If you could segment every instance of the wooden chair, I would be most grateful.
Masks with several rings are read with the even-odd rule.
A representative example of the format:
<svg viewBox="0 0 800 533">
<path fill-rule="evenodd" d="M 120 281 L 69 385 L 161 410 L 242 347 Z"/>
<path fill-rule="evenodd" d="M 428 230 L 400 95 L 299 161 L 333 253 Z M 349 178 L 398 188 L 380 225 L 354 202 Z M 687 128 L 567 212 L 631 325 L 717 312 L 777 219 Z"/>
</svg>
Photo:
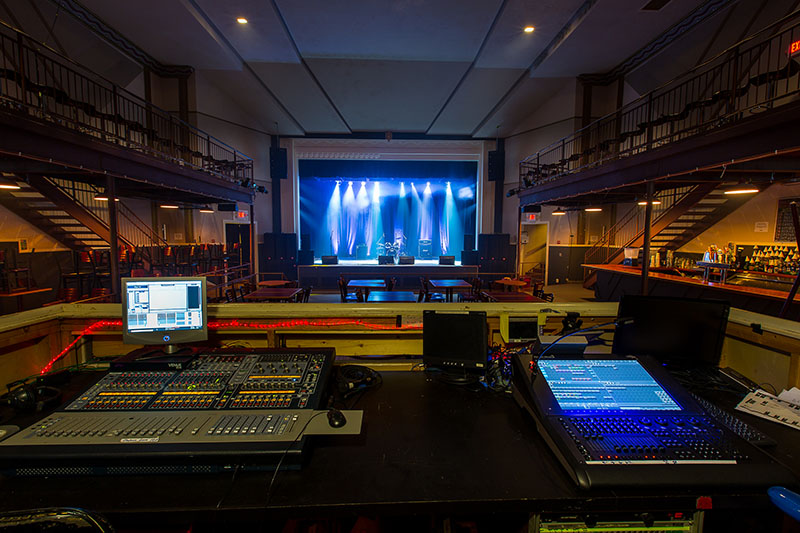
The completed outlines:
<svg viewBox="0 0 800 533">
<path fill-rule="evenodd" d="M 356 293 L 347 293 L 347 284 L 344 278 L 340 277 L 338 281 L 339 288 L 340 292 L 340 298 L 342 303 L 351 303 L 359 301 Z"/>
<path fill-rule="evenodd" d="M 313 287 L 309 286 L 304 288 L 302 292 L 297 294 L 295 302 L 299 303 L 308 303 Z"/>
<path fill-rule="evenodd" d="M 420 276 L 420 282 L 421 290 L 425 291 L 424 302 L 446 302 L 446 294 L 431 292 L 429 287 L 427 278 Z"/>
<path fill-rule="evenodd" d="M 471 285 L 470 291 L 466 293 L 459 293 L 459 301 L 466 302 L 478 302 L 483 301 L 482 290 L 482 279 L 475 277 L 477 278 L 471 278 L 469 281 Z"/>
</svg>

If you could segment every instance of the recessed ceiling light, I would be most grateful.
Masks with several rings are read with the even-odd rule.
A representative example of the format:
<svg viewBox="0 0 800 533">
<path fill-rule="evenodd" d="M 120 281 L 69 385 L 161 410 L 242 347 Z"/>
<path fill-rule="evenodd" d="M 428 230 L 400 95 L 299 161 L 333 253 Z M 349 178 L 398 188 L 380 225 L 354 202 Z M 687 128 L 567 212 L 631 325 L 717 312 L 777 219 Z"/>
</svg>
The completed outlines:
<svg viewBox="0 0 800 533">
<path fill-rule="evenodd" d="M 566 211 L 563 211 L 565 210 L 559 208 L 552 212 L 551 214 L 555 216 L 562 216 L 566 215 Z"/>
<path fill-rule="evenodd" d="M 212 208 L 208 207 L 202 207 L 204 208 L 200 208 L 199 211 L 201 213 L 214 213 L 214 211 Z"/>
<path fill-rule="evenodd" d="M 526 26 L 523 31 L 526 33 L 533 33 L 535 29 L 533 26 Z"/>
<path fill-rule="evenodd" d="M 585 212 L 601 212 L 602 210 L 602 208 L 598 207 L 588 207 L 590 208 L 585 208 Z"/>
<path fill-rule="evenodd" d="M 15 190 L 17 190 L 21 188 L 20 186 L 15 184 L 9 183 L 0 183 L 0 189 Z"/>
<path fill-rule="evenodd" d="M 167 209 L 177 209 L 181 208 L 177 205 L 171 204 L 162 204 L 161 203 L 160 208 Z"/>
<path fill-rule="evenodd" d="M 660 205 L 662 202 L 659 200 L 654 200 L 650 203 L 652 203 L 652 205 Z M 645 201 L 642 201 L 638 202 L 639 207 L 640 206 L 646 206 L 647 204 L 647 202 Z"/>
<path fill-rule="evenodd" d="M 108 201 L 108 197 L 104 195 L 96 195 L 94 198 L 94 200 L 99 201 Z M 115 198 L 115 202 L 119 202 L 119 198 Z"/>
<path fill-rule="evenodd" d="M 237 17 L 236 21 L 240 24 L 244 24 L 243 25 L 248 23 L 248 21 L 246 18 L 242 17 Z"/>
</svg>

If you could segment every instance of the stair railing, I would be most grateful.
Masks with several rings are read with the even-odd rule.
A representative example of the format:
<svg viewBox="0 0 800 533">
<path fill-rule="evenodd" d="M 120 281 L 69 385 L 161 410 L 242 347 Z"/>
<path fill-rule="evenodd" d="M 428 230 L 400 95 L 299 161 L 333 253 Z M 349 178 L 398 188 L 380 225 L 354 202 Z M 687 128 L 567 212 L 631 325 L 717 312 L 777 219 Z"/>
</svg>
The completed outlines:
<svg viewBox="0 0 800 533">
<path fill-rule="evenodd" d="M 627 212 L 586 251 L 584 262 L 588 264 L 605 264 L 613 257 L 638 237 L 643 232 L 644 226 L 645 210 L 644 206 L 633 205 L 631 209 Z M 689 194 L 695 187 L 689 186 L 661 191 L 655 195 L 655 199 L 660 202 L 653 205 L 652 220 L 652 226 L 677 203 Z"/>
</svg>

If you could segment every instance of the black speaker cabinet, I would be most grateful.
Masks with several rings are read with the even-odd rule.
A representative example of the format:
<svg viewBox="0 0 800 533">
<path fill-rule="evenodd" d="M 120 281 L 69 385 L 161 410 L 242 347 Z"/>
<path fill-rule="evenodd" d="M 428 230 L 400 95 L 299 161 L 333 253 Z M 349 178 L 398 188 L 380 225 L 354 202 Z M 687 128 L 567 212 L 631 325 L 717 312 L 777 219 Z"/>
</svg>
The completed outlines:
<svg viewBox="0 0 800 533">
<path fill-rule="evenodd" d="M 415 257 L 413 256 L 399 256 L 398 263 L 402 265 L 411 265 L 415 264 Z"/>
<path fill-rule="evenodd" d="M 287 154 L 287 150 L 283 148 L 270 147 L 270 175 L 272 178 L 287 179 L 288 175 Z"/>
<path fill-rule="evenodd" d="M 314 250 L 300 250 L 298 253 L 298 265 L 312 265 L 314 262 Z"/>
<path fill-rule="evenodd" d="M 305 233 L 307 234 L 301 234 L 301 240 L 300 245 L 302 250 L 310 250 L 312 247 L 311 238 L 310 234 Z"/>
<path fill-rule="evenodd" d="M 394 261 L 394 256 L 381 255 L 379 256 L 378 257 L 378 264 L 381 265 L 395 264 Z"/>
<path fill-rule="evenodd" d="M 476 250 L 475 245 L 475 234 L 464 234 L 464 243 L 463 250 L 468 251 Z"/>
<path fill-rule="evenodd" d="M 488 151 L 488 181 L 497 181 L 504 182 L 505 164 L 505 152 L 498 150 Z"/>
<path fill-rule="evenodd" d="M 469 265 L 473 266 L 475 265 L 479 265 L 480 261 L 480 256 L 478 251 L 474 250 L 463 250 L 461 256 L 461 261 L 462 265 Z"/>
<path fill-rule="evenodd" d="M 334 255 L 322 255 L 321 258 L 322 264 L 327 265 L 334 265 L 338 264 L 338 256 Z"/>
<path fill-rule="evenodd" d="M 439 264 L 442 265 L 454 265 L 455 263 L 455 256 L 451 256 L 450 255 L 446 256 L 439 256 Z"/>
</svg>

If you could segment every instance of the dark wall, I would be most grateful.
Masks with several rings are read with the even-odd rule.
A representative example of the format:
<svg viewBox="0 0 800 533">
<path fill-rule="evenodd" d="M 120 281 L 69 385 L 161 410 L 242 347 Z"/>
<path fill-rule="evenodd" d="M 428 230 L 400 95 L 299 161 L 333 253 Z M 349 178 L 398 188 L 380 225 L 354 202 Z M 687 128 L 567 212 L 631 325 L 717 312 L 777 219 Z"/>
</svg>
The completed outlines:
<svg viewBox="0 0 800 533">
<path fill-rule="evenodd" d="M 555 284 L 559 283 L 583 281 L 584 277 L 584 270 L 582 266 L 586 251 L 592 246 L 553 246 L 551 245 L 549 249 L 548 262 L 548 277 L 547 284 Z"/>
<path fill-rule="evenodd" d="M 57 299 L 61 280 L 61 273 L 71 272 L 73 268 L 73 253 L 70 251 L 18 253 L 18 242 L 0 242 L 0 247 L 5 253 L 8 268 L 29 268 L 32 276 L 32 280 L 38 288 L 51 288 L 51 291 L 22 297 L 24 309 L 32 309 L 37 308 L 46 303 Z M 9 314 L 17 311 L 17 297 L 2 297 L 0 301 L 0 314 Z"/>
</svg>

